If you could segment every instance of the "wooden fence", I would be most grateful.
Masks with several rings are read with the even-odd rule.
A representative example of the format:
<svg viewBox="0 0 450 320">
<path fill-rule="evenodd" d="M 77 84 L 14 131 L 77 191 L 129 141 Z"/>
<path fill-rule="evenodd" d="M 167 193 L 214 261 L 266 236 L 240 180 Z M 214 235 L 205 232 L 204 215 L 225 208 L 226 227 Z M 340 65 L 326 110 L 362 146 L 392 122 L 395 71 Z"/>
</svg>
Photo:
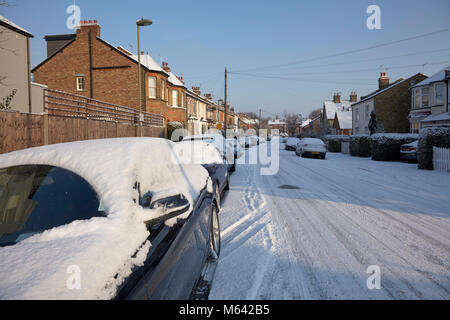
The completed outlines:
<svg viewBox="0 0 450 320">
<path fill-rule="evenodd" d="M 433 147 L 433 169 L 438 170 L 450 172 L 450 149 Z"/>
<path fill-rule="evenodd" d="M 0 111 L 0 153 L 4 153 L 36 146 L 66 142 L 95 139 L 123 137 L 140 137 L 140 119 L 142 123 L 142 136 L 151 137 L 165 137 L 164 119 L 161 115 L 145 113 L 140 117 L 138 110 L 133 109 L 59 91 L 51 90 L 45 90 L 45 114 L 33 114 L 4 111 Z"/>
</svg>

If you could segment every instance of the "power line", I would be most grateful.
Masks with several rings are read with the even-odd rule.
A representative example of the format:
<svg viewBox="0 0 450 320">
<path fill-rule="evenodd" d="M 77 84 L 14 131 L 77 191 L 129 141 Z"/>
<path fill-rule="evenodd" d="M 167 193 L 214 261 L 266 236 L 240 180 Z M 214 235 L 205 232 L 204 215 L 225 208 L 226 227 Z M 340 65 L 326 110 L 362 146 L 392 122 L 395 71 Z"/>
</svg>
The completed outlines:
<svg viewBox="0 0 450 320">
<path fill-rule="evenodd" d="M 233 75 L 237 75 L 246 76 L 257 78 L 272 79 L 286 80 L 304 82 L 328 83 L 335 84 L 340 84 L 361 85 L 372 85 L 375 83 L 359 83 L 357 84 L 353 82 L 339 81 L 333 81 L 320 79 L 300 78 L 285 77 L 273 76 L 268 76 L 255 74 L 243 73 L 238 73 L 234 72 Z"/>
<path fill-rule="evenodd" d="M 374 58 L 370 59 L 354 60 L 347 62 L 342 62 L 326 64 L 318 65 L 311 65 L 303 66 L 300 68 L 316 68 L 332 66 L 339 65 L 344 65 L 353 64 L 361 62 L 365 62 L 382 60 L 396 58 L 410 56 L 419 55 L 429 53 L 448 51 L 450 52 L 450 48 L 445 48 L 447 49 L 443 49 L 424 51 L 420 52 L 410 53 L 399 55 L 386 57 Z"/>
<path fill-rule="evenodd" d="M 366 69 L 342 70 L 333 71 L 319 72 L 295 73 L 263 73 L 265 74 L 257 73 L 250 73 L 228 72 L 231 74 L 247 75 L 264 76 L 280 76 L 299 75 L 303 75 L 326 74 L 332 74 L 353 73 L 373 71 L 381 70 L 378 68 L 370 68 Z M 437 65 L 446 63 L 450 63 L 448 59 L 447 61 L 431 62 L 416 64 L 396 66 L 383 66 L 381 69 L 384 70 L 398 69 L 416 67 L 420 67 L 424 65 Z"/>
<path fill-rule="evenodd" d="M 406 38 L 398 40 L 392 41 L 371 46 L 357 49 L 346 51 L 339 53 L 322 56 L 303 60 L 300 60 L 289 63 L 275 65 L 260 67 L 248 69 L 235 71 L 236 72 L 242 72 L 253 71 L 261 69 L 285 67 L 303 63 L 315 61 L 325 59 L 356 53 L 369 50 L 387 46 L 400 43 L 434 35 L 450 31 L 450 27 L 445 29 L 435 31 Z"/>
</svg>

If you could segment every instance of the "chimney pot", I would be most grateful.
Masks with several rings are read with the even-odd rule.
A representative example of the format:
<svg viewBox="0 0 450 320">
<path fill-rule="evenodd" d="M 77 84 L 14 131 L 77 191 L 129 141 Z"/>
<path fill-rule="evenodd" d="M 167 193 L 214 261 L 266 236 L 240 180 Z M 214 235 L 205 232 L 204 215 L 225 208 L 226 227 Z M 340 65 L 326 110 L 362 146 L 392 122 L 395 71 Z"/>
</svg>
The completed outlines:
<svg viewBox="0 0 450 320">
<path fill-rule="evenodd" d="M 87 20 L 84 20 L 84 24 L 87 24 Z"/>
</svg>

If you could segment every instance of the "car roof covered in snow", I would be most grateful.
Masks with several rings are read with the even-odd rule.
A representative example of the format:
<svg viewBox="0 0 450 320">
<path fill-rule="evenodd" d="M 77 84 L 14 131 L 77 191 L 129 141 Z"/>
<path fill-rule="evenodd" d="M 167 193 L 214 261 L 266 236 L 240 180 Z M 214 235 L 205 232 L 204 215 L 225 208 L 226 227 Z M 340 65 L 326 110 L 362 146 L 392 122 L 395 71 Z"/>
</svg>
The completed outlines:
<svg viewBox="0 0 450 320">
<path fill-rule="evenodd" d="M 315 144 L 319 143 L 320 144 L 324 144 L 324 143 L 321 139 L 315 138 L 304 138 L 300 140 L 303 142 L 301 143 L 306 143 Z"/>
<path fill-rule="evenodd" d="M 35 235 L 12 246 L 0 247 L 0 299 L 109 299 L 115 296 L 117 288 L 131 272 L 133 266 L 142 264 L 150 247 L 147 240 L 149 233 L 144 222 L 161 215 L 159 210 L 144 209 L 134 201 L 138 196 L 134 185 L 139 176 L 141 193 L 151 192 L 153 199 L 183 193 L 192 205 L 205 185 L 212 190 L 208 173 L 200 164 L 180 164 L 177 160 L 177 155 L 173 151 L 174 143 L 166 139 L 152 138 L 121 138 L 119 139 L 104 139 L 57 144 L 27 149 L 0 155 L 0 168 L 31 164 L 37 164 L 57 166 L 71 171 L 83 177 L 97 192 L 101 202 L 107 213 L 107 217 L 73 222 Z M 66 286 L 68 267 L 74 265 L 82 271 L 81 290 L 69 290 Z M 190 211 L 180 217 L 186 219 Z M 176 219 L 165 223 L 175 223 Z"/>
</svg>

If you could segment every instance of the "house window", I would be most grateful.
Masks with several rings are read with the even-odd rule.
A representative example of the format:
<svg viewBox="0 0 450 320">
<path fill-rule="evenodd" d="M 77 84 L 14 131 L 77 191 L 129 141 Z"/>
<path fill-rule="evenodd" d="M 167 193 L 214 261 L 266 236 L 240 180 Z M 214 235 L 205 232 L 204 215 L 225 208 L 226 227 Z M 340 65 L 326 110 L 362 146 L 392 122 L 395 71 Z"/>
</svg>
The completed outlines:
<svg viewBox="0 0 450 320">
<path fill-rule="evenodd" d="M 422 107 L 428 107 L 429 105 L 429 88 L 425 87 L 426 88 L 422 88 Z"/>
<path fill-rule="evenodd" d="M 359 118 L 359 110 L 357 107 L 355 110 L 355 120 L 357 121 L 361 120 Z"/>
<path fill-rule="evenodd" d="M 414 108 L 417 109 L 421 107 L 420 100 L 421 102 L 420 89 L 415 89 L 414 92 Z"/>
<path fill-rule="evenodd" d="M 148 82 L 149 94 L 149 98 L 156 98 L 156 77 L 148 77 Z"/>
<path fill-rule="evenodd" d="M 165 81 L 161 79 L 161 99 L 164 100 L 165 100 Z"/>
<path fill-rule="evenodd" d="M 83 76 L 81 76 L 76 78 L 76 83 L 77 91 L 84 91 L 85 89 L 85 80 Z"/>
<path fill-rule="evenodd" d="M 172 90 L 172 106 L 177 107 L 178 105 L 178 91 L 176 90 Z"/>
<path fill-rule="evenodd" d="M 369 117 L 369 105 L 366 105 L 365 108 L 365 118 L 368 119 Z"/>
<path fill-rule="evenodd" d="M 169 102 L 169 89 L 166 85 L 165 92 L 165 101 Z"/>
<path fill-rule="evenodd" d="M 441 83 L 437 83 L 439 84 L 435 84 L 435 97 L 434 102 L 435 100 L 435 105 L 439 105 L 444 103 L 444 98 L 443 94 L 444 90 L 444 85 Z"/>
</svg>

